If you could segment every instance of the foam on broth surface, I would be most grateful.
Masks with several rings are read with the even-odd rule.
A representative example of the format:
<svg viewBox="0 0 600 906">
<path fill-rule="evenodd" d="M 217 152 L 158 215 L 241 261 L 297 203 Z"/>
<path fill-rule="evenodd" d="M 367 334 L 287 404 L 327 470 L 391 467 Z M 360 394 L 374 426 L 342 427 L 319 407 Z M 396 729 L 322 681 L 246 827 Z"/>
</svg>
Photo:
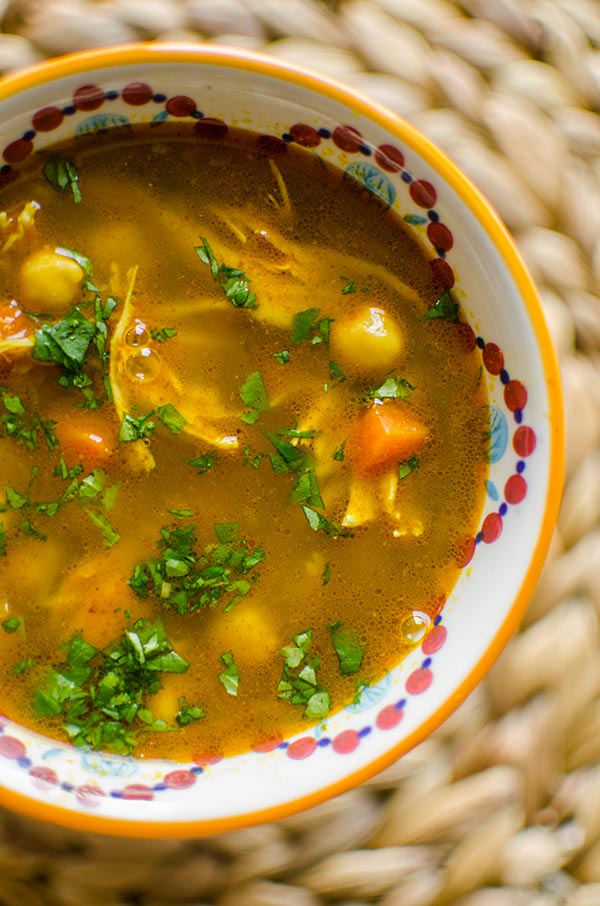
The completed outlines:
<svg viewBox="0 0 600 906">
<path fill-rule="evenodd" d="M 0 343 L 1 361 L 0 486 L 4 503 L 0 580 L 8 631 L 0 632 L 1 710 L 17 721 L 58 737 L 82 738 L 66 712 L 35 717 L 35 690 L 48 690 L 48 675 L 68 676 L 63 645 L 80 637 L 100 652 L 77 666 L 91 669 L 139 619 L 162 625 L 170 646 L 189 666 L 184 672 L 156 671 L 156 683 L 121 724 L 137 754 L 188 760 L 203 752 L 234 753 L 299 730 L 307 720 L 337 710 L 392 668 L 420 635 L 414 627 L 438 612 L 458 576 L 465 539 L 474 537 L 483 502 L 487 416 L 485 384 L 467 325 L 425 316 L 442 292 L 418 243 L 392 212 L 353 182 L 295 146 L 275 160 L 259 150 L 252 135 L 231 130 L 222 142 L 197 141 L 186 130 L 164 127 L 78 140 L 76 145 L 46 153 L 0 194 L 0 207 L 14 217 L 33 199 L 39 208 L 20 238 L 0 255 Z M 27 266 L 37 249 L 75 249 L 94 269 L 73 304 L 46 313 L 27 305 Z M 67 386 L 65 367 L 31 357 L 40 336 L 75 307 L 87 323 L 106 324 L 106 346 L 94 335 L 85 362 L 90 386 Z M 371 432 L 359 428 L 368 413 L 390 412 L 402 407 L 427 436 L 410 455 L 380 458 L 380 424 Z M 184 539 L 197 558 L 187 575 L 232 555 L 250 558 L 211 599 L 208 579 L 197 594 L 177 595 Z M 352 325 L 374 309 L 386 323 L 381 358 L 357 349 Z M 62 153 L 75 165 L 82 202 L 50 185 L 41 168 Z M 237 308 L 229 279 L 242 281 L 240 292 L 257 300 Z M 157 577 L 157 562 L 174 548 L 170 574 Z M 320 697 L 306 716 L 309 691 Z M 352 663 L 340 660 L 345 638 Z M 176 713 L 190 712 L 190 720 L 177 724 Z M 308 688 L 296 680 L 303 667 Z M 28 444 L 23 425 L 36 437 Z"/>
</svg>

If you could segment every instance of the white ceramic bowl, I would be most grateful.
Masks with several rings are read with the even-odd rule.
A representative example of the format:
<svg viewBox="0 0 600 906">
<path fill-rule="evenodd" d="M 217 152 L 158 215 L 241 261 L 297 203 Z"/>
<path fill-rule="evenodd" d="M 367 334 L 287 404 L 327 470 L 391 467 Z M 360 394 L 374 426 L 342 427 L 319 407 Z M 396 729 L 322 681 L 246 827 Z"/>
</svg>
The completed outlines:
<svg viewBox="0 0 600 906">
<path fill-rule="evenodd" d="M 128 123 L 192 117 L 200 130 L 240 124 L 282 145 L 294 141 L 324 156 L 391 204 L 407 221 L 448 286 L 453 285 L 476 336 L 488 387 L 491 410 L 490 466 L 487 499 L 472 553 L 440 617 L 419 646 L 356 705 L 295 737 L 219 762 L 182 764 L 84 752 L 37 735 L 0 717 L 0 803 L 13 809 L 76 828 L 134 836 L 201 835 L 282 817 L 354 786 L 392 762 L 433 731 L 481 680 L 517 626 L 542 567 L 558 508 L 563 468 L 562 414 L 557 368 L 536 293 L 509 236 L 486 201 L 447 158 L 405 121 L 340 85 L 272 59 L 219 47 L 142 45 L 85 53 L 48 62 L 0 82 L 0 181 L 9 179 L 35 150 L 76 134 Z"/>
</svg>

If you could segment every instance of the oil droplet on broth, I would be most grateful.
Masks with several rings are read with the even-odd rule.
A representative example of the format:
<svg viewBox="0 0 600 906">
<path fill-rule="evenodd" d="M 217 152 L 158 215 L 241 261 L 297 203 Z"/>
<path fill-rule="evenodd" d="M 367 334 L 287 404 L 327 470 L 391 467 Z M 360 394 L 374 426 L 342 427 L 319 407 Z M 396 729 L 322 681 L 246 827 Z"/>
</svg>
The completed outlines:
<svg viewBox="0 0 600 906">
<path fill-rule="evenodd" d="M 135 380 L 142 382 L 150 381 L 158 375 L 160 368 L 160 359 L 156 352 L 148 347 L 143 347 L 137 352 L 132 353 L 127 360 L 125 365 L 125 369 L 129 377 Z"/>
<path fill-rule="evenodd" d="M 144 323 L 136 319 L 135 325 L 128 330 L 125 336 L 125 342 L 128 347 L 144 347 L 148 345 L 150 341 L 150 335 Z"/>
<path fill-rule="evenodd" d="M 403 640 L 412 645 L 418 644 L 424 637 L 427 632 L 431 621 L 429 616 L 424 612 L 414 611 L 404 620 L 401 626 L 401 631 Z"/>
</svg>

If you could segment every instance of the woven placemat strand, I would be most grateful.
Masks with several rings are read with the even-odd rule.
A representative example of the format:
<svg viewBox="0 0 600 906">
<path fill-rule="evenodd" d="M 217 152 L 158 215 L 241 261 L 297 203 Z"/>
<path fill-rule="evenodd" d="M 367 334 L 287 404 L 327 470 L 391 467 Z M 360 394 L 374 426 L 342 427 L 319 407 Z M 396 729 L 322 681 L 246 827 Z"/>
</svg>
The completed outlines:
<svg viewBox="0 0 600 906">
<path fill-rule="evenodd" d="M 128 841 L 64 831 L 0 812 L 0 906 L 319 906 L 331 903 L 347 906 L 600 906 L 600 297 L 600 2 L 593 0 L 252 0 L 0 0 L 0 73 L 73 50 L 133 40 L 205 40 L 264 50 L 345 80 L 406 117 L 450 154 L 489 196 L 512 231 L 537 283 L 562 366 L 567 420 L 567 485 L 551 553 L 523 626 L 485 682 L 434 736 L 365 786 L 288 820 L 201 841 Z"/>
</svg>

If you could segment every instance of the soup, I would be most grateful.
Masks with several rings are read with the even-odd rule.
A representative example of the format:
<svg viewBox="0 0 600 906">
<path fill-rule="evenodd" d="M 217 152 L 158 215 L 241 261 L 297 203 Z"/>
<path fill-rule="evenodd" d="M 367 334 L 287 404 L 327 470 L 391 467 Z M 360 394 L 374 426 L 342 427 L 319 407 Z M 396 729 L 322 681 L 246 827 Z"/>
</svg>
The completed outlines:
<svg viewBox="0 0 600 906">
<path fill-rule="evenodd" d="M 457 579 L 482 508 L 486 470 L 487 399 L 474 337 L 452 295 L 439 284 L 417 240 L 381 202 L 318 157 L 291 145 L 283 155 L 241 129 L 207 141 L 164 125 L 78 139 L 75 144 L 46 151 L 0 194 L 0 452 L 1 710 L 17 722 L 79 746 L 126 754 L 192 759 L 200 754 L 230 754 L 291 735 L 357 700 L 422 639 Z"/>
</svg>

